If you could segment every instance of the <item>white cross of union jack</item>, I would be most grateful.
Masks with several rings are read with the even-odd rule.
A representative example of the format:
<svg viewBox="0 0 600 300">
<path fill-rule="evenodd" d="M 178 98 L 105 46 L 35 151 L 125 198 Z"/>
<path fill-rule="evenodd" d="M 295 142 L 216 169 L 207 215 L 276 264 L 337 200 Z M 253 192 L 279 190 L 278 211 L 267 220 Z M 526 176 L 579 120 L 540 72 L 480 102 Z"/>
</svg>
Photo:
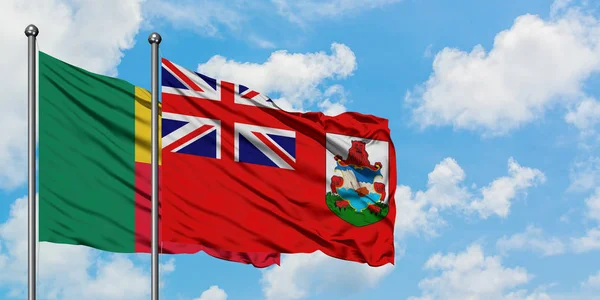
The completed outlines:
<svg viewBox="0 0 600 300">
<path fill-rule="evenodd" d="M 242 85 L 212 78 L 183 68 L 163 58 L 162 63 L 162 86 L 163 108 L 165 108 L 165 101 L 176 101 L 184 107 L 193 108 L 175 113 L 163 110 L 162 118 L 162 150 L 166 151 L 215 159 L 231 159 L 237 162 L 288 169 L 294 169 L 296 161 L 296 131 L 272 127 L 273 122 L 255 119 L 251 125 L 246 122 L 240 122 L 239 118 L 243 113 L 245 120 L 256 114 L 258 109 L 278 109 L 270 98 Z"/>
</svg>

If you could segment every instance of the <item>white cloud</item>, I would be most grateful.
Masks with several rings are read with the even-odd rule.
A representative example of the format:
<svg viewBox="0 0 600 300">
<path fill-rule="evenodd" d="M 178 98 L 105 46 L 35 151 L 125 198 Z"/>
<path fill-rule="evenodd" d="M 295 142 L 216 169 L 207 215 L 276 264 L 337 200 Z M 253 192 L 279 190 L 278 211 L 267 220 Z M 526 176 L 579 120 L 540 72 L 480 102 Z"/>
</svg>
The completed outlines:
<svg viewBox="0 0 600 300">
<path fill-rule="evenodd" d="M 100 252 L 88 247 L 48 243 L 44 242 L 38 244 L 39 249 L 38 280 L 38 290 L 40 298 L 77 299 L 147 299 L 150 295 L 150 278 L 148 268 L 135 265 L 131 259 L 134 255 L 114 254 L 102 257 Z M 0 225 L 0 286 L 8 288 L 12 295 L 24 295 L 26 288 L 27 280 L 27 198 L 20 198 L 15 201 L 11 207 L 8 221 Z M 174 262 L 170 260 L 160 268 L 164 271 L 163 276 L 174 270 Z"/>
<path fill-rule="evenodd" d="M 337 102 L 333 103 L 329 99 L 325 99 L 324 101 L 318 104 L 318 106 L 325 115 L 333 116 L 338 115 L 344 112 L 346 112 L 346 107 L 341 103 Z"/>
<path fill-rule="evenodd" d="M 454 210 L 465 213 L 478 213 L 481 218 L 486 218 L 494 214 L 504 218 L 509 214 L 512 203 L 519 192 L 523 192 L 537 183 L 545 180 L 544 174 L 539 170 L 520 166 L 513 158 L 509 158 L 508 163 L 509 175 L 495 179 L 487 186 L 474 191 L 475 187 L 469 188 L 464 182 L 466 176 L 464 171 L 453 158 L 444 158 L 428 176 L 427 190 L 413 193 L 409 186 L 400 186 L 396 193 L 397 212 L 399 216 L 396 223 L 397 229 L 396 234 L 400 236 L 411 233 L 422 232 L 430 236 L 436 236 L 438 228 L 445 226 L 446 222 L 441 218 L 440 213 L 445 210 Z"/>
<path fill-rule="evenodd" d="M 130 260 L 122 255 L 112 255 L 111 259 L 107 261 L 99 259 L 96 264 L 97 271 L 96 274 L 85 276 L 86 280 L 74 286 L 71 284 L 63 287 L 63 294 L 62 299 L 130 299 L 145 298 L 149 297 L 149 286 L 148 288 L 149 277 L 145 270 L 136 265 Z M 53 274 L 57 277 L 65 273 Z M 52 284 L 54 290 L 59 286 Z M 79 267 L 82 273 L 86 270 Z"/>
<path fill-rule="evenodd" d="M 498 240 L 496 245 L 499 250 L 504 253 L 509 251 L 525 249 L 537 252 L 544 256 L 551 256 L 565 253 L 566 247 L 564 243 L 559 239 L 555 237 L 545 237 L 541 228 L 533 226 L 528 226 L 525 232 L 515 234 L 509 237 L 504 236 Z"/>
<path fill-rule="evenodd" d="M 461 185 L 465 178 L 465 172 L 453 158 L 447 158 L 435 166 L 434 170 L 428 174 L 428 181 L 426 195 L 432 205 L 433 206 L 443 209 L 455 206 L 463 206 L 470 196 L 467 188 Z"/>
<path fill-rule="evenodd" d="M 160 27 L 160 23 L 167 22 L 173 27 L 180 30 L 188 30 L 201 36 L 223 39 L 232 35 L 239 39 L 244 40 L 257 47 L 265 49 L 271 49 L 276 47 L 274 43 L 252 32 L 252 21 L 254 15 L 262 16 L 274 10 L 272 6 L 267 7 L 268 3 L 254 2 L 250 5 L 247 0 L 231 0 L 225 1 L 203 0 L 147 0 L 143 7 L 145 20 L 144 24 L 145 28 L 150 29 L 156 27 Z"/>
<path fill-rule="evenodd" d="M 277 48 L 275 47 L 277 46 L 273 42 L 257 36 L 255 35 L 250 35 L 248 39 L 251 42 L 260 48 L 267 49 Z"/>
<path fill-rule="evenodd" d="M 211 286 L 211 287 L 203 292 L 199 298 L 195 298 L 194 300 L 227 300 L 227 295 L 225 291 L 217 286 Z"/>
<path fill-rule="evenodd" d="M 483 197 L 470 203 L 470 209 L 477 211 L 482 218 L 486 218 L 493 214 L 496 214 L 502 217 L 507 217 L 510 210 L 511 202 L 515 197 L 518 192 L 523 192 L 527 189 L 539 183 L 544 183 L 546 179 L 544 174 L 539 170 L 520 166 L 513 158 L 509 158 L 508 165 L 509 176 L 502 177 L 495 180 L 488 186 L 481 189 Z"/>
<path fill-rule="evenodd" d="M 594 127 L 600 123 L 600 102 L 595 99 L 591 98 L 587 98 L 579 103 L 575 108 L 566 114 L 565 119 L 566 122 L 572 124 L 582 131 L 583 135 L 589 135 L 595 133 Z"/>
<path fill-rule="evenodd" d="M 246 20 L 246 14 L 241 13 L 240 1 L 231 1 L 225 2 L 201 0 L 192 1 L 188 0 L 166 1 L 162 0 L 148 0 L 144 7 L 144 15 L 148 17 L 150 21 L 166 21 L 173 25 L 176 29 L 189 29 L 199 34 L 209 36 L 216 36 L 220 35 L 220 25 L 232 30 L 239 29 Z"/>
<path fill-rule="evenodd" d="M 276 6 L 280 14 L 287 17 L 291 21 L 300 25 L 304 25 L 306 21 L 321 19 L 325 17 L 337 17 L 344 14 L 353 13 L 361 10 L 378 8 L 390 4 L 399 2 L 402 0 L 306 0 L 302 1 L 288 0 L 271 0 Z"/>
<path fill-rule="evenodd" d="M 596 188 L 595 193 L 588 197 L 585 201 L 587 209 L 586 215 L 591 219 L 596 220 L 600 225 L 600 187 Z"/>
<path fill-rule="evenodd" d="M 432 51 L 433 47 L 433 44 L 431 44 L 427 46 L 424 52 L 423 56 L 426 58 L 428 58 L 432 56 L 433 55 Z"/>
<path fill-rule="evenodd" d="M 581 289 L 574 289 L 570 292 L 564 292 L 562 293 L 554 292 L 546 296 L 546 298 L 538 298 L 541 299 L 564 300 L 594 300 L 598 299 L 598 293 L 600 290 L 600 271 L 595 274 L 590 275 L 586 280 L 580 283 Z M 551 285 L 557 285 L 556 283 Z M 537 297 L 532 299 L 538 299 Z M 523 298 L 517 298 L 520 299 L 525 299 Z"/>
<path fill-rule="evenodd" d="M 575 162 L 571 168 L 570 173 L 571 184 L 568 189 L 569 191 L 582 192 L 586 192 L 592 190 L 598 186 L 600 186 L 600 157 L 591 156 L 586 160 L 580 160 Z"/>
<path fill-rule="evenodd" d="M 433 236 L 437 235 L 437 228 L 446 225 L 445 221 L 438 215 L 441 210 L 452 208 L 460 208 L 464 207 L 471 196 L 468 190 L 462 183 L 465 178 L 465 174 L 463 170 L 453 158 L 446 158 L 435 166 L 434 170 L 428 174 L 427 190 L 423 191 L 412 192 L 410 187 L 406 186 L 401 186 L 397 188 L 395 197 L 397 205 L 396 235 L 402 237 L 410 233 L 415 233 L 422 232 L 429 236 Z"/>
<path fill-rule="evenodd" d="M 550 14 L 551 16 L 555 16 L 560 13 L 566 11 L 564 10 L 568 9 L 573 0 L 555 0 L 552 4 L 550 10 Z"/>
<path fill-rule="evenodd" d="M 2 0 L 0 4 L 2 15 L 0 19 L 0 38 L 8 47 L 2 47 L 0 53 L 3 58 L 2 69 L 10 71 L 0 73 L 0 88 L 3 92 L 0 102 L 4 114 L 0 121 L 0 128 L 3 128 L 3 137 L 0 142 L 0 188 L 14 188 L 24 183 L 26 178 L 27 96 L 27 54 L 27 40 L 24 34 L 25 27 L 32 22 L 41 30 L 38 39 L 39 49 L 56 57 L 94 72 L 115 75 L 124 50 L 132 47 L 142 19 L 141 8 L 141 0 L 73 1 L 63 0 L 34 0 L 25 2 L 16 0 Z"/>
<path fill-rule="evenodd" d="M 554 299 L 559 300 L 554 297 L 554 296 L 547 293 L 543 291 L 535 291 L 531 293 L 525 290 L 520 290 L 518 291 L 509 293 L 501 299 L 506 300 L 550 300 Z M 579 298 L 575 298 L 573 299 L 584 300 L 580 298 Z"/>
<path fill-rule="evenodd" d="M 409 234 L 417 234 L 422 232 L 427 236 L 438 236 L 437 232 L 438 228 L 445 226 L 446 222 L 439 216 L 439 210 L 430 204 L 428 198 L 424 196 L 416 196 L 419 195 L 424 195 L 428 192 L 419 192 L 415 195 L 412 194 L 410 187 L 406 186 L 399 186 L 396 190 L 395 196 L 397 208 L 396 229 L 395 233 L 398 238 L 402 238 Z"/>
<path fill-rule="evenodd" d="M 592 289 L 596 289 L 600 290 L 600 271 L 599 271 L 594 275 L 590 275 L 586 281 L 581 283 L 582 287 Z"/>
<path fill-rule="evenodd" d="M 227 32 L 260 48 L 271 49 L 276 47 L 274 43 L 252 32 L 254 18 L 259 17 L 273 18 L 273 14 L 281 15 L 297 25 L 304 26 L 306 21 L 339 16 L 347 13 L 360 12 L 366 8 L 376 8 L 402 0 L 309 0 L 304 1 L 272 0 L 268 2 L 254 1 L 250 4 L 247 0 L 229 0 L 225 2 L 210 0 L 148 0 L 144 6 L 145 26 L 152 29 L 159 22 L 166 21 L 175 28 L 189 30 L 201 35 L 220 38 Z"/>
<path fill-rule="evenodd" d="M 521 267 L 510 268 L 503 265 L 500 256 L 485 256 L 480 244 L 469 245 L 465 251 L 457 254 L 449 253 L 444 255 L 437 253 L 431 256 L 425 264 L 424 269 L 439 272 L 437 276 L 426 278 L 419 282 L 419 287 L 422 291 L 421 297 L 411 297 L 410 300 L 441 299 L 454 300 L 452 299 L 484 299 L 488 300 L 501 299 L 550 299 L 545 293 L 536 292 L 529 294 L 524 290 L 512 292 L 512 290 L 529 282 L 533 276 Z"/>
<path fill-rule="evenodd" d="M 595 250 L 600 250 L 600 229 L 594 228 L 587 231 L 586 235 L 581 237 L 575 238 L 571 238 L 571 247 L 575 253 L 582 253 Z"/>
<path fill-rule="evenodd" d="M 345 92 L 343 86 L 339 85 L 333 85 L 326 90 L 324 94 L 325 99 L 321 103 L 317 103 L 319 108 L 325 115 L 334 116 L 347 111 L 345 105 L 347 101 Z"/>
<path fill-rule="evenodd" d="M 371 267 L 366 264 L 344 261 L 329 257 L 318 250 L 316 253 L 306 254 L 282 255 L 281 265 L 270 268 L 262 271 L 261 283 L 266 300 L 290 300 L 307 298 L 310 294 L 316 294 L 324 292 L 340 294 L 349 293 L 373 287 L 394 269 L 393 265 L 389 264 L 379 267 Z M 354 284 L 358 281 L 362 282 L 360 285 Z"/>
<path fill-rule="evenodd" d="M 324 103 L 325 108 L 331 108 L 334 113 L 342 110 L 343 101 L 331 102 L 331 96 L 339 95 L 340 87 L 336 85 L 330 86 L 324 93 L 322 89 L 324 80 L 343 79 L 352 75 L 357 66 L 355 56 L 351 49 L 345 45 L 334 42 L 331 46 L 331 55 L 323 52 L 307 53 L 291 53 L 282 50 L 273 52 L 269 58 L 263 63 L 243 63 L 229 60 L 222 56 L 215 55 L 206 62 L 198 66 L 198 71 L 209 76 L 245 85 L 261 93 L 269 95 L 274 99 L 273 94 L 278 94 L 281 98 L 275 100 L 281 108 L 292 107 L 297 110 L 302 110 L 307 106 L 320 102 Z"/>
<path fill-rule="evenodd" d="M 600 250 L 600 227 L 589 229 L 584 236 L 571 238 L 571 247 L 575 253 L 581 253 Z M 585 199 L 586 209 L 585 214 L 588 219 L 595 221 L 600 225 L 600 188 L 596 187 L 595 192 Z"/>
<path fill-rule="evenodd" d="M 545 111 L 556 104 L 567 104 L 585 98 L 582 87 L 587 79 L 594 73 L 600 71 L 600 22 L 595 18 L 586 14 L 581 10 L 565 6 L 567 2 L 561 0 L 555 4 L 553 17 L 545 21 L 538 16 L 528 14 L 517 17 L 512 27 L 497 34 L 494 40 L 493 48 L 487 53 L 481 45 L 476 45 L 470 53 L 454 48 L 445 48 L 437 54 L 433 63 L 433 72 L 428 80 L 407 94 L 406 101 L 414 105 L 413 118 L 423 128 L 431 126 L 450 125 L 457 129 L 480 131 L 485 135 L 501 135 L 542 117 Z"/>
<path fill-rule="evenodd" d="M 164 263 L 161 263 L 159 266 L 159 274 L 166 274 L 171 273 L 175 271 L 175 260 L 174 258 L 170 258 L 169 260 Z"/>
<path fill-rule="evenodd" d="M 568 189 L 569 191 L 573 191 L 584 192 L 595 188 L 600 185 L 600 157 L 589 157 L 587 160 L 575 162 L 570 171 L 570 177 L 571 183 Z"/>
</svg>

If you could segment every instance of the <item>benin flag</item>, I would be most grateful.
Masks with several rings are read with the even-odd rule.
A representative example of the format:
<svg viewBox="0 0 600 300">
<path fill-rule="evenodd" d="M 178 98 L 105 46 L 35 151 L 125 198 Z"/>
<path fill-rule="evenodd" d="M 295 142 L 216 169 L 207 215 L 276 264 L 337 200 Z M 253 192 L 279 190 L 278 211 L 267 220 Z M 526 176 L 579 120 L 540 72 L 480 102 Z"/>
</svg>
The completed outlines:
<svg viewBox="0 0 600 300">
<path fill-rule="evenodd" d="M 61 61 L 39 51 L 39 240 L 64 244 L 83 245 L 106 251 L 128 253 L 151 251 L 151 166 L 151 96 L 148 91 L 119 79 L 95 74 Z M 194 253 L 202 250 L 214 257 L 264 267 L 279 263 L 279 254 L 230 252 L 198 246 L 169 243 L 159 243 L 162 253 Z"/>
</svg>

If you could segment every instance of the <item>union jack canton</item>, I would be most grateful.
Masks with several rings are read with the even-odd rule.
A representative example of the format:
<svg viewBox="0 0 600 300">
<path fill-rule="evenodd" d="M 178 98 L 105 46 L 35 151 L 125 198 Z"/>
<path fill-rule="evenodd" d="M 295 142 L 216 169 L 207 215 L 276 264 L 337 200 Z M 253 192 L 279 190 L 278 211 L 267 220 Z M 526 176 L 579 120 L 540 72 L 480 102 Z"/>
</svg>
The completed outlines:
<svg viewBox="0 0 600 300">
<path fill-rule="evenodd" d="M 169 112 L 162 112 L 162 149 L 169 152 L 215 159 L 227 159 L 222 156 L 223 145 L 228 146 L 233 145 L 233 149 L 224 149 L 234 153 L 233 158 L 235 162 L 287 169 L 293 170 L 296 162 L 296 131 L 260 126 L 260 124 L 244 124 L 229 120 L 221 116 L 218 120 L 214 117 L 196 116 Z M 162 93 L 175 97 L 181 97 L 187 101 L 192 101 L 197 105 L 219 104 L 228 109 L 237 113 L 244 113 L 244 108 L 249 106 L 274 109 L 279 109 L 270 98 L 245 86 L 216 79 L 186 69 L 163 58 L 162 63 Z M 222 126 L 233 127 L 233 141 L 221 140 L 227 136 L 222 134 Z"/>
</svg>

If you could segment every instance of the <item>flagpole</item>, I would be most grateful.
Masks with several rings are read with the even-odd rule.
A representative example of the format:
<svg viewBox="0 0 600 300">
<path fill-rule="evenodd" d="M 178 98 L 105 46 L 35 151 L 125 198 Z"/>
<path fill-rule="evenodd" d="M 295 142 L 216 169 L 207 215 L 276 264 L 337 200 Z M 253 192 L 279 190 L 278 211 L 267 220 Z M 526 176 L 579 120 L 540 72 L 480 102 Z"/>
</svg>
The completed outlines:
<svg viewBox="0 0 600 300">
<path fill-rule="evenodd" d="M 39 32 L 38 28 L 32 24 L 27 26 L 24 32 L 28 39 L 28 300 L 36 300 L 36 244 L 37 240 L 36 235 L 37 224 L 36 219 L 36 156 L 35 152 L 36 146 L 36 56 L 36 38 Z"/>
<path fill-rule="evenodd" d="M 158 72 L 159 54 L 158 56 L 159 45 L 162 39 L 159 33 L 154 32 L 149 36 L 148 40 L 151 45 L 151 91 L 152 95 L 151 106 L 151 156 L 152 178 L 152 191 L 151 195 L 152 207 L 152 238 L 151 246 L 152 250 L 151 267 L 151 300 L 159 300 L 159 266 L 158 245 L 159 241 L 158 226 L 159 209 L 158 200 L 158 164 L 159 152 L 158 141 L 159 137 L 158 130 Z"/>
</svg>

